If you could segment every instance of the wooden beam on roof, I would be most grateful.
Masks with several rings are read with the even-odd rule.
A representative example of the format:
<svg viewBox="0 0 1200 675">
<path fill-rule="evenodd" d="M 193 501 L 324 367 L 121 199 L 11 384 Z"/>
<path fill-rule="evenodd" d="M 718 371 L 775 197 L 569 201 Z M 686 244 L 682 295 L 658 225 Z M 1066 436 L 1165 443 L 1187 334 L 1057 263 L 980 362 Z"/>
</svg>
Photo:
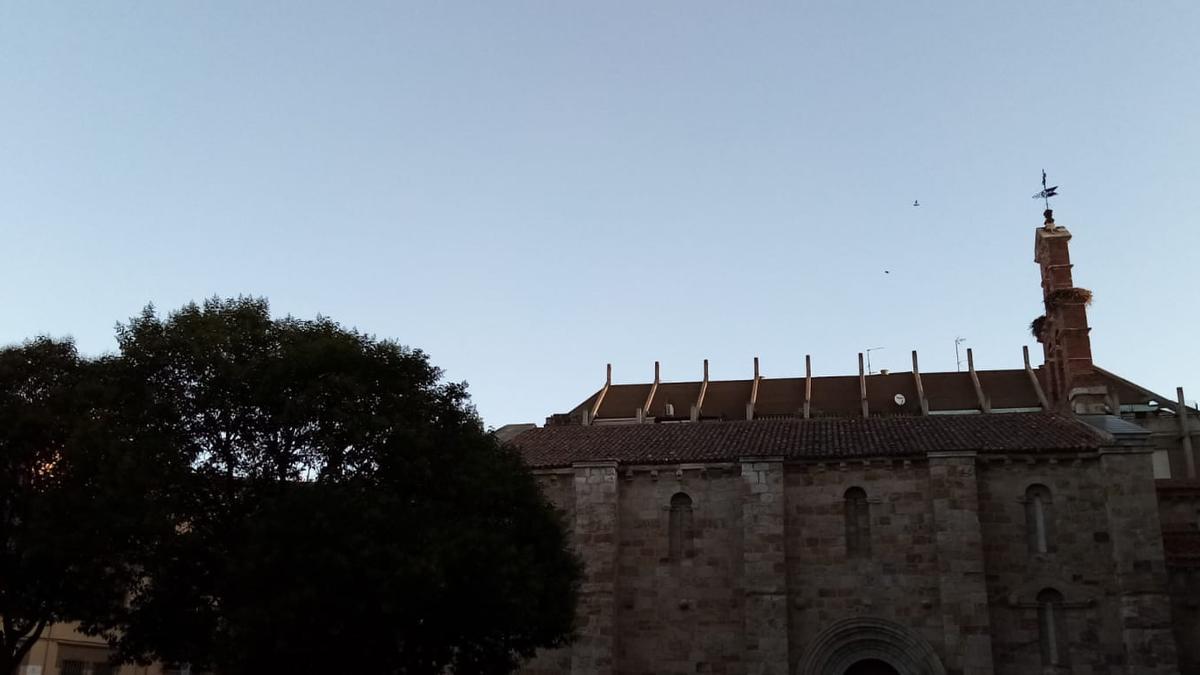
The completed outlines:
<svg viewBox="0 0 1200 675">
<path fill-rule="evenodd" d="M 977 398 L 981 410 L 985 413 L 990 413 L 991 409 L 990 402 L 985 395 L 983 391 L 973 363 L 973 353 L 971 348 L 967 348 L 967 356 L 969 373 Z"/>
<path fill-rule="evenodd" d="M 696 401 L 691 410 L 691 421 L 698 421 L 702 411 L 704 399 L 707 391 L 709 380 L 709 363 L 708 359 L 703 359 L 703 378 L 700 390 Z"/>
<path fill-rule="evenodd" d="M 601 405 L 612 383 L 612 364 L 608 363 L 606 369 L 606 381 L 599 393 L 589 412 L 584 416 L 583 424 L 587 425 L 596 418 Z"/>
<path fill-rule="evenodd" d="M 649 393 L 644 404 L 641 409 L 642 413 L 639 422 L 644 422 L 646 417 L 650 416 L 650 407 L 655 395 L 660 382 L 660 362 L 655 360 L 654 369 L 654 380 Z"/>
<path fill-rule="evenodd" d="M 864 367 L 864 358 L 863 353 L 859 352 L 858 357 L 859 373 L 860 397 L 862 416 L 865 418 L 869 417 L 869 408 L 868 404 L 866 383 Z"/>
<path fill-rule="evenodd" d="M 760 380 L 759 357 L 754 357 L 753 362 L 753 380 L 750 399 L 746 407 L 746 419 L 750 420 L 754 419 L 754 414 L 757 398 Z"/>
<path fill-rule="evenodd" d="M 917 392 L 920 409 L 922 415 L 929 415 L 929 410 L 928 402 L 925 396 L 918 363 L 918 355 L 916 350 L 912 350 L 912 365 L 915 387 Z"/>
<path fill-rule="evenodd" d="M 1024 367 L 1034 389 L 1043 410 L 1049 410 L 1050 408 L 1048 401 L 1042 388 L 1040 382 L 1031 366 L 1028 346 L 1024 344 L 1022 348 L 1023 352 Z"/>
<path fill-rule="evenodd" d="M 812 381 L 811 356 L 806 354 L 805 359 L 806 367 L 805 388 L 803 408 L 803 417 L 807 420 L 810 416 Z"/>
<path fill-rule="evenodd" d="M 1181 445 L 1185 459 L 1187 475 L 1188 479 L 1194 479 L 1197 477 L 1196 472 L 1196 466 L 1189 427 L 1188 416 L 1188 409 L 1185 402 L 1184 392 L 1182 387 L 1177 387 L 1177 391 L 1178 411 L 1176 415 L 1179 423 L 1181 438 Z"/>
</svg>

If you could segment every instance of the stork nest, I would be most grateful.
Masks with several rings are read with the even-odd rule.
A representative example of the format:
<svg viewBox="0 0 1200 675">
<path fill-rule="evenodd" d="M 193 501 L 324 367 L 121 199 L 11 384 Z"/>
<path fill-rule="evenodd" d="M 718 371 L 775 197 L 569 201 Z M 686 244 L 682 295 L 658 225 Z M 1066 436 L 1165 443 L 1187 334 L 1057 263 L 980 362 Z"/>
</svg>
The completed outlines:
<svg viewBox="0 0 1200 675">
<path fill-rule="evenodd" d="M 1046 304 L 1048 308 L 1053 308 L 1060 305 L 1067 304 L 1083 304 L 1090 307 L 1093 297 L 1092 290 L 1076 287 L 1074 288 L 1061 289 L 1051 292 L 1046 299 Z"/>
<path fill-rule="evenodd" d="M 1041 315 L 1032 320 L 1029 326 L 1032 336 L 1036 338 L 1040 339 L 1047 318 L 1045 315 Z"/>
</svg>

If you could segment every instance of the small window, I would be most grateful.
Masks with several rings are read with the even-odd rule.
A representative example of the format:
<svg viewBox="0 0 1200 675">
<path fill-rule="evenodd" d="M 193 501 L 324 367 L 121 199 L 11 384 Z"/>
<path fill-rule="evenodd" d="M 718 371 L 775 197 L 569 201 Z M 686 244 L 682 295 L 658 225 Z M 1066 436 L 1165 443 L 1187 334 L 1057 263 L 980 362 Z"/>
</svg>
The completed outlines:
<svg viewBox="0 0 1200 675">
<path fill-rule="evenodd" d="M 866 493 L 862 488 L 853 487 L 845 492 L 845 513 L 846 547 L 848 557 L 868 557 L 870 553 L 870 511 Z"/>
<path fill-rule="evenodd" d="M 81 660 L 70 659 L 64 659 L 61 663 L 60 671 L 61 675 L 84 675 L 85 671 L 85 662 Z"/>
<path fill-rule="evenodd" d="M 681 492 L 672 496 L 670 503 L 669 530 L 669 556 L 672 561 L 679 561 L 686 557 L 692 557 L 694 553 L 693 504 L 692 499 L 686 494 Z"/>
<path fill-rule="evenodd" d="M 1038 608 L 1039 634 L 1043 666 L 1060 667 L 1069 665 L 1065 614 L 1063 610 L 1063 596 L 1055 590 L 1047 588 L 1040 592 L 1037 597 Z"/>
<path fill-rule="evenodd" d="M 1053 551 L 1053 519 L 1051 493 L 1047 487 L 1036 483 L 1028 488 L 1025 495 L 1026 527 L 1029 552 L 1036 554 L 1045 554 Z"/>
</svg>

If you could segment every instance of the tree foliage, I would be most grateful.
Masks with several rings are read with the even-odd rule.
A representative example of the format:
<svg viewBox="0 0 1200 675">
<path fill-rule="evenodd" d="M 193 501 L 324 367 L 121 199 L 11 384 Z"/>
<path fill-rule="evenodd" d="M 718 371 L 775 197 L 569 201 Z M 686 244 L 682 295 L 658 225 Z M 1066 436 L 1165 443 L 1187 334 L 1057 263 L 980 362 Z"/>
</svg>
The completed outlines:
<svg viewBox="0 0 1200 675">
<path fill-rule="evenodd" d="M 484 431 L 462 384 L 446 382 L 424 353 L 348 330 L 329 320 L 272 319 L 265 300 L 241 298 L 190 305 L 164 319 L 150 309 L 118 329 L 121 403 L 142 438 L 150 438 L 190 471 L 170 474 L 170 488 L 162 490 L 153 512 L 171 514 L 172 530 L 141 550 L 142 581 L 126 610 L 109 623 L 110 633 L 125 659 L 188 662 L 229 675 L 258 672 L 505 673 L 538 648 L 563 645 L 570 635 L 580 569 L 567 544 L 562 524 L 517 455 Z"/>
<path fill-rule="evenodd" d="M 0 673 L 12 672 L 44 629 L 50 624 L 66 621 L 80 622 L 85 630 L 98 630 L 120 613 L 139 578 L 133 563 L 135 553 L 164 532 L 156 527 L 153 509 L 149 507 L 170 468 L 157 446 L 140 443 L 121 420 L 112 360 L 87 361 L 78 355 L 72 342 L 40 338 L 0 350 L 0 628 Z"/>
</svg>

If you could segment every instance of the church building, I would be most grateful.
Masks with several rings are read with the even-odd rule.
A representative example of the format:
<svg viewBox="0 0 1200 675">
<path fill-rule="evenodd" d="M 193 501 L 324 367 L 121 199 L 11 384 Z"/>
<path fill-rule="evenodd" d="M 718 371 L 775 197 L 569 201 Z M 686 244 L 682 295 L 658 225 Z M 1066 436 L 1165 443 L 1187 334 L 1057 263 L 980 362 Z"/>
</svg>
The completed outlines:
<svg viewBox="0 0 1200 675">
<path fill-rule="evenodd" d="M 910 372 L 865 372 L 831 377 L 764 378 L 756 364 L 749 380 L 709 381 L 671 382 L 655 381 L 635 384 L 606 383 L 568 412 L 550 416 L 543 427 L 519 425 L 497 431 L 520 450 L 551 500 L 562 511 L 586 570 L 578 612 L 578 638 L 569 647 L 540 654 L 521 671 L 530 675 L 859 675 L 1200 674 L 1200 491 L 1193 446 L 1200 442 L 1200 414 L 1183 404 L 1183 391 L 1163 397 L 1094 364 L 1086 309 L 1092 294 L 1074 285 L 1068 232 L 1048 210 L 1034 237 L 1034 259 L 1040 269 L 1045 312 L 1031 327 L 1042 349 L 1042 365 L 1008 370 L 976 370 L 969 350 L 966 372 L 921 372 L 915 351 Z"/>
</svg>

